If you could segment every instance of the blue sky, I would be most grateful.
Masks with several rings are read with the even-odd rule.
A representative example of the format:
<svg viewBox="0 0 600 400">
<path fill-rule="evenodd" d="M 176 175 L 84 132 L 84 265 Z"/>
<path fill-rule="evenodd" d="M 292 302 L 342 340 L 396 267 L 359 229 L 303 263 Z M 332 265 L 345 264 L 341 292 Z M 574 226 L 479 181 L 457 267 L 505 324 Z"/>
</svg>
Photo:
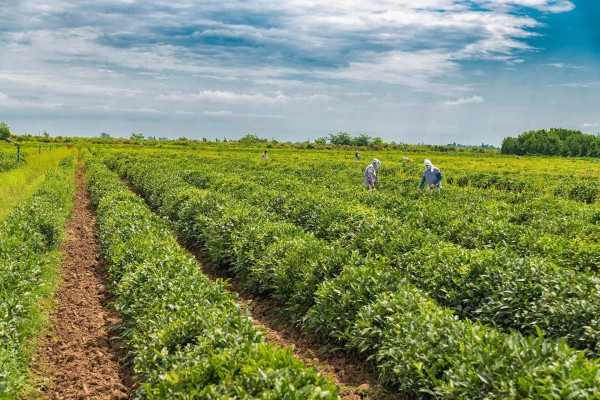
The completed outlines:
<svg viewBox="0 0 600 400">
<path fill-rule="evenodd" d="M 234 139 L 249 133 L 282 141 L 305 141 L 343 131 L 354 135 L 365 134 L 396 142 L 442 144 L 453 142 L 468 144 L 486 143 L 499 145 L 505 136 L 515 136 L 526 130 L 556 127 L 579 129 L 586 133 L 600 133 L 600 0 L 545 0 L 377 0 L 292 0 L 280 2 L 261 0 L 198 0 L 42 1 L 18 0 L 0 2 L 0 50 L 0 120 L 9 123 L 13 132 L 37 134 L 46 130 L 54 136 L 97 136 L 103 131 L 115 137 L 128 137 L 135 131 L 147 136 Z"/>
</svg>

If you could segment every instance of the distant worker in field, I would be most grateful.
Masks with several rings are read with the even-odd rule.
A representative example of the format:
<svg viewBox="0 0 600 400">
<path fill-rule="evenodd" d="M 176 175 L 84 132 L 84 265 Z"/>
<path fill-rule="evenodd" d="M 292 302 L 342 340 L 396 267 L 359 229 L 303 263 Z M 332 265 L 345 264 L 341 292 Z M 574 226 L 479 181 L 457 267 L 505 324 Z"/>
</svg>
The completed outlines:
<svg viewBox="0 0 600 400">
<path fill-rule="evenodd" d="M 263 158 L 261 159 L 268 159 L 268 157 L 267 150 L 263 150 L 265 151 L 263 152 L 261 157 Z"/>
<path fill-rule="evenodd" d="M 377 174 L 376 176 L 376 171 L 379 167 L 381 163 L 378 159 L 374 158 L 370 164 L 366 168 L 364 174 L 364 184 L 371 190 L 375 190 L 375 187 L 378 183 Z"/>
<path fill-rule="evenodd" d="M 357 149 L 355 153 L 355 157 L 357 160 L 361 160 L 360 159 L 359 151 Z"/>
<path fill-rule="evenodd" d="M 406 163 L 411 163 L 411 161 L 408 157 L 404 156 L 406 157 L 403 157 L 403 161 Z"/>
<path fill-rule="evenodd" d="M 443 188 L 441 183 L 442 177 L 441 171 L 433 165 L 429 159 L 425 159 L 424 164 L 425 168 L 422 179 L 420 183 L 419 188 L 420 189 L 427 183 L 427 189 L 434 189 L 438 190 Z"/>
</svg>

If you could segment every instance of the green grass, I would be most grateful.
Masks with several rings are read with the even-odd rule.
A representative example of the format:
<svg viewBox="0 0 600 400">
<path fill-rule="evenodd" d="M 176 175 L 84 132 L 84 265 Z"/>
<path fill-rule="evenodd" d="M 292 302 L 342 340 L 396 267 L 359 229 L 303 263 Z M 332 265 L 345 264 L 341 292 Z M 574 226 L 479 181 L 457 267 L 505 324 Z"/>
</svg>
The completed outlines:
<svg viewBox="0 0 600 400">
<path fill-rule="evenodd" d="M 50 300 L 58 282 L 58 274 L 61 257 L 58 247 L 63 237 L 63 225 L 71 213 L 74 188 L 75 157 L 69 154 L 53 169 L 42 175 L 43 181 L 31 196 L 13 207 L 4 220 L 0 223 L 0 399 L 18 399 L 24 391 L 32 387 L 28 367 L 31 362 L 37 335 L 41 334 L 47 321 L 44 308 Z"/>
<path fill-rule="evenodd" d="M 57 151 L 49 152 L 45 152 L 39 155 L 36 149 L 28 149 L 23 151 L 25 162 L 21 163 L 17 168 L 4 172 L 0 172 L 0 221 L 3 220 L 13 207 L 15 205 L 27 198 L 32 194 L 40 183 L 44 180 L 46 172 L 57 166 L 59 162 L 70 150 L 63 148 Z"/>
</svg>

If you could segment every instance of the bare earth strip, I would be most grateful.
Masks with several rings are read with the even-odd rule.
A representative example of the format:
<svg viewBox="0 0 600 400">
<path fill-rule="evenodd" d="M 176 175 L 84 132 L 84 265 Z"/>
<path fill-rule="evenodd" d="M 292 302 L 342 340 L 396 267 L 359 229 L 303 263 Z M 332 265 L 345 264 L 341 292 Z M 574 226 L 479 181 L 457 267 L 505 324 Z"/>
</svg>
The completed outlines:
<svg viewBox="0 0 600 400">
<path fill-rule="evenodd" d="M 333 353 L 317 339 L 303 333 L 293 327 L 281 317 L 281 310 L 275 301 L 264 297 L 253 295 L 244 290 L 237 280 L 203 260 L 202 252 L 194 251 L 194 255 L 201 265 L 205 274 L 214 280 L 219 278 L 228 280 L 232 290 L 239 294 L 237 300 L 250 310 L 254 323 L 263 327 L 269 341 L 284 347 L 292 348 L 294 355 L 308 365 L 314 367 L 324 376 L 329 376 L 340 389 L 340 398 L 347 400 L 356 400 L 361 399 L 380 400 L 403 399 L 405 396 L 388 394 L 377 383 L 373 370 L 368 367 L 365 361 L 342 352 Z"/>
<path fill-rule="evenodd" d="M 42 378 L 42 391 L 45 399 L 127 399 L 131 391 L 131 373 L 119 362 L 122 358 L 118 344 L 109 337 L 109 326 L 119 321 L 118 316 L 106 306 L 111 299 L 106 287 L 108 280 L 105 270 L 98 256 L 95 232 L 96 220 L 84 180 L 83 169 L 81 165 L 77 174 L 77 185 L 74 217 L 67 223 L 66 230 L 67 239 L 61 248 L 64 255 L 61 286 L 58 291 L 51 317 L 52 331 L 40 342 L 33 369 L 35 374 Z"/>
</svg>

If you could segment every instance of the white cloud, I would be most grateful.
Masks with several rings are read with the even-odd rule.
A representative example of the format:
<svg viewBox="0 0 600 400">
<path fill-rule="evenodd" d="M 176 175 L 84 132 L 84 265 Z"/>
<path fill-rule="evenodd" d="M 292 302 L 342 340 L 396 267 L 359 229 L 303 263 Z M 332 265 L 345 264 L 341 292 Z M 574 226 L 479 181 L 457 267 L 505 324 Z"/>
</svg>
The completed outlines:
<svg viewBox="0 0 600 400">
<path fill-rule="evenodd" d="M 180 2 L 153 1 L 138 5 L 132 0 L 71 2 L 50 0 L 41 5 L 37 2 L 24 0 L 20 9 L 20 25 L 31 29 L 13 33 L 10 47 L 3 50 L 15 57 L 25 66 L 65 65 L 70 71 L 96 63 L 91 72 L 114 75 L 125 69 L 157 73 L 168 77 L 172 72 L 212 76 L 218 79 L 264 80 L 314 72 L 329 78 L 364 81 L 386 81 L 423 89 L 439 90 L 434 79 L 452 76 L 460 70 L 457 61 L 482 59 L 517 62 L 516 53 L 532 49 L 522 40 L 536 35 L 530 30 L 542 26 L 535 19 L 492 6 L 487 3 L 530 7 L 545 11 L 568 10 L 572 3 L 565 0 L 526 0 L 478 1 L 491 8 L 477 11 L 460 0 L 426 0 L 417 2 L 406 0 L 292 0 L 288 2 L 272 2 L 267 0 L 214 2 L 206 0 L 184 0 Z M 198 95 L 212 97 L 214 101 L 232 101 L 285 102 L 285 98 L 270 99 L 216 92 Z M 311 62 L 294 65 L 287 60 L 309 58 Z M 242 45 L 226 46 L 228 40 L 239 40 Z M 234 19 L 213 16 L 230 12 Z M 262 18 L 243 18 L 254 14 Z M 89 84 L 93 79 L 81 77 Z"/>
<path fill-rule="evenodd" d="M 283 119 L 283 116 L 274 114 L 249 113 L 241 113 L 235 112 L 228 110 L 217 110 L 215 111 L 204 111 L 203 114 L 207 116 L 214 117 L 248 118 L 257 118 L 264 119 L 262 118 L 271 119 Z"/>
<path fill-rule="evenodd" d="M 233 115 L 233 112 L 228 110 L 220 110 L 218 111 L 204 111 L 205 116 L 206 115 L 213 116 L 229 116 Z"/>
<path fill-rule="evenodd" d="M 15 108 L 21 108 L 31 110 L 39 109 L 40 110 L 59 109 L 65 105 L 61 103 L 42 100 L 36 101 L 28 100 L 24 100 L 12 97 L 3 92 L 0 92 L 0 104 L 6 107 Z"/>
<path fill-rule="evenodd" d="M 157 99 L 164 100 L 178 101 L 201 100 L 225 103 L 235 103 L 240 104 L 249 103 L 270 104 L 285 103 L 289 101 L 288 97 L 280 93 L 276 93 L 272 95 L 268 95 L 263 93 L 252 93 L 254 94 L 237 93 L 229 91 L 220 91 L 204 90 L 199 92 L 190 94 L 176 93 L 159 95 Z"/>
<path fill-rule="evenodd" d="M 444 101 L 443 103 L 444 105 L 453 106 L 457 106 L 469 104 L 479 104 L 484 103 L 484 99 L 482 96 L 476 95 L 472 95 L 474 96 L 466 97 L 462 97 L 456 100 L 452 101 Z"/>
<path fill-rule="evenodd" d="M 89 73 L 81 70 L 76 71 L 72 70 L 70 74 L 56 74 L 52 71 L 44 71 L 40 69 L 38 70 L 27 70 L 19 72 L 5 71 L 0 70 L 0 82 L 7 84 L 17 85 L 24 89 L 58 95 L 79 95 L 84 94 L 98 96 L 109 96 L 131 97 L 144 93 L 141 89 L 127 87 L 125 83 L 121 82 L 116 83 L 98 80 L 99 75 L 94 72 Z"/>
<path fill-rule="evenodd" d="M 567 12 L 572 10 L 575 8 L 575 4 L 571 1 L 567 0 L 492 0 L 475 0 L 476 2 L 484 5 L 487 7 L 499 9 L 504 9 L 516 6 L 533 8 L 540 11 L 556 13 Z"/>
<path fill-rule="evenodd" d="M 582 128 L 596 128 L 600 126 L 600 124 L 598 123 L 589 123 L 587 122 L 582 124 Z"/>
<path fill-rule="evenodd" d="M 570 88 L 600 88 L 600 81 L 593 81 L 589 82 L 582 82 L 566 83 L 562 85 L 562 86 Z"/>
<path fill-rule="evenodd" d="M 431 82 L 437 78 L 450 75 L 459 72 L 459 66 L 456 62 L 449 60 L 449 56 L 431 51 L 422 51 L 420 52 L 393 52 L 377 59 L 376 55 L 371 55 L 364 58 L 375 58 L 375 61 L 359 61 L 350 63 L 348 67 L 333 71 L 329 70 L 318 71 L 316 75 L 332 79 L 342 79 L 377 82 L 384 82 L 394 84 L 399 84 L 422 90 L 434 90 L 439 91 L 442 85 Z"/>
</svg>

